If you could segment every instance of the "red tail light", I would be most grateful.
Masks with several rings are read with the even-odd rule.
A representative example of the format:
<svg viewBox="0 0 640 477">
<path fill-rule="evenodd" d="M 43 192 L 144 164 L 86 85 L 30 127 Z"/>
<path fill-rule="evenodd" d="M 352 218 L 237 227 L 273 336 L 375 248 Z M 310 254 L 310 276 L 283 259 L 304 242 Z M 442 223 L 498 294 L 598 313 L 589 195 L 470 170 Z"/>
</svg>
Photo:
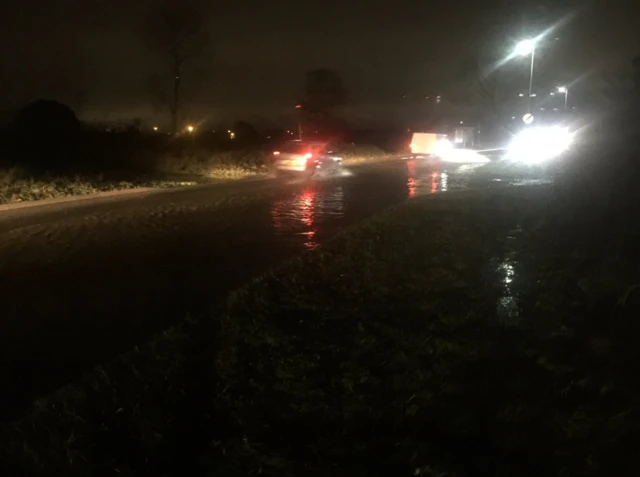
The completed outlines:
<svg viewBox="0 0 640 477">
<path fill-rule="evenodd" d="M 274 151 L 273 154 L 275 156 L 280 155 L 280 152 L 278 151 Z"/>
<path fill-rule="evenodd" d="M 305 159 L 309 159 L 312 158 L 313 154 L 311 153 L 306 153 L 304 156 Z"/>
</svg>

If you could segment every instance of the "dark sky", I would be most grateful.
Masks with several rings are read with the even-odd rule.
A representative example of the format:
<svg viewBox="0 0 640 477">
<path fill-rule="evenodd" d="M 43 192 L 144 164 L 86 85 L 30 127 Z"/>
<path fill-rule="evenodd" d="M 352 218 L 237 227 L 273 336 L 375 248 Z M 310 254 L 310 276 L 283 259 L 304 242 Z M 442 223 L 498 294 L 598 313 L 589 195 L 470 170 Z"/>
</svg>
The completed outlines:
<svg viewBox="0 0 640 477">
<path fill-rule="evenodd" d="M 496 32 L 505 35 L 505 49 L 522 34 L 548 27 L 551 21 L 573 11 L 573 20 L 552 34 L 559 39 L 546 52 L 552 71 L 563 79 L 616 67 L 640 52 L 638 14 L 631 11 L 631 0 L 530 2 L 495 0 L 430 2 L 426 0 L 402 1 L 326 0 L 322 2 L 299 0 L 229 2 L 206 2 L 201 14 L 213 41 L 208 51 L 185 72 L 185 114 L 196 119 L 231 120 L 242 118 L 258 121 L 286 115 L 302 93 L 304 72 L 317 67 L 333 68 L 341 74 L 350 93 L 349 116 L 375 122 L 395 114 L 402 92 L 417 97 L 445 89 L 460 78 L 460 63 Z M 151 47 L 146 32 L 149 21 L 157 12 L 158 0 L 23 0 L 6 4 L 0 18 L 2 110 L 12 109 L 40 96 L 68 102 L 82 117 L 103 120 L 129 119 L 136 116 L 151 121 L 161 121 L 166 114 L 157 90 L 168 70 L 162 54 Z M 544 3 L 555 6 L 550 10 L 541 9 Z"/>
</svg>

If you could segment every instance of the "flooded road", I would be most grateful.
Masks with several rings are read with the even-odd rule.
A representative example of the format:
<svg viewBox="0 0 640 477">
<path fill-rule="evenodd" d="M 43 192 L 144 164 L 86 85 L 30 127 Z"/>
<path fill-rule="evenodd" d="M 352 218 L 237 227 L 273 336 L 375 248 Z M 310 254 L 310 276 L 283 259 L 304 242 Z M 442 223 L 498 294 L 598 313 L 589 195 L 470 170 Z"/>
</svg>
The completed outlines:
<svg viewBox="0 0 640 477">
<path fill-rule="evenodd" d="M 272 232 L 278 240 L 297 245 L 304 249 L 314 249 L 323 240 L 331 236 L 344 227 L 395 203 L 420 196 L 475 187 L 482 188 L 509 184 L 489 176 L 480 178 L 478 173 L 482 164 L 444 165 L 424 160 L 407 160 L 398 163 L 384 164 L 372 169 L 353 172 L 349 171 L 342 177 L 316 180 L 301 184 L 291 183 L 292 188 L 289 192 L 272 201 L 270 211 L 272 222 Z"/>
<path fill-rule="evenodd" d="M 315 248 L 341 230 L 389 206 L 420 196 L 474 187 L 483 188 L 519 182 L 521 178 L 510 178 L 493 165 L 444 165 L 421 160 L 405 160 L 347 169 L 343 175 L 306 181 L 266 179 L 190 188 L 119 200 L 48 207 L 0 214 L 0 285 L 4 295 L 0 339 L 1 356 L 0 371 L 7 412 L 75 377 L 99 362 L 146 340 L 153 334 L 186 318 L 214 313 L 230 291 L 291 256 Z"/>
</svg>

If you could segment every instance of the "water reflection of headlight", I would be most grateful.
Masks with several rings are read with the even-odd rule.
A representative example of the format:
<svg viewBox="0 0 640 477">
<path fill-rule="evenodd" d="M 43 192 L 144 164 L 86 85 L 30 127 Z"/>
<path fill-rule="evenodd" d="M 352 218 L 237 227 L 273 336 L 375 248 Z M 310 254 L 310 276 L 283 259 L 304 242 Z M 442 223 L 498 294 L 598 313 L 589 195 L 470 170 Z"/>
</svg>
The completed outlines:
<svg viewBox="0 0 640 477">
<path fill-rule="evenodd" d="M 543 162 L 558 156 L 569 149 L 573 139 L 573 135 L 569 132 L 568 128 L 556 126 L 544 127 L 529 128 L 522 131 L 514 138 L 509 146 L 507 154 L 507 158 L 530 164 Z"/>
</svg>

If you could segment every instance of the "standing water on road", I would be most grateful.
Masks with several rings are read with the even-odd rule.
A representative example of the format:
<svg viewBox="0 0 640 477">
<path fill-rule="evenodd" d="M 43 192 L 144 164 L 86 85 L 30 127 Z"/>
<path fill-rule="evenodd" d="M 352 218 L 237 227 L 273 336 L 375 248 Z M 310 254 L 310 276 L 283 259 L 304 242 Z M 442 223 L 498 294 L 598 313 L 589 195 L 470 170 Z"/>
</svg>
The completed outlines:
<svg viewBox="0 0 640 477">
<path fill-rule="evenodd" d="M 297 253 L 313 249 L 339 231 L 387 207 L 418 196 L 469 188 L 496 185 L 484 167 L 442 164 L 424 160 L 407 160 L 353 168 L 351 174 L 290 183 L 274 180 L 249 181 L 161 193 L 110 203 L 90 203 L 0 215 L 0 277 L 7 300 L 3 304 L 0 374 L 4 375 L 5 413 L 28 401 L 28 397 L 40 395 L 75 377 L 93 365 L 148 339 L 153 334 L 189 316 L 206 315 L 226 298 L 232 290 Z M 28 368 L 31 379 L 24 380 L 24 370 Z"/>
</svg>

